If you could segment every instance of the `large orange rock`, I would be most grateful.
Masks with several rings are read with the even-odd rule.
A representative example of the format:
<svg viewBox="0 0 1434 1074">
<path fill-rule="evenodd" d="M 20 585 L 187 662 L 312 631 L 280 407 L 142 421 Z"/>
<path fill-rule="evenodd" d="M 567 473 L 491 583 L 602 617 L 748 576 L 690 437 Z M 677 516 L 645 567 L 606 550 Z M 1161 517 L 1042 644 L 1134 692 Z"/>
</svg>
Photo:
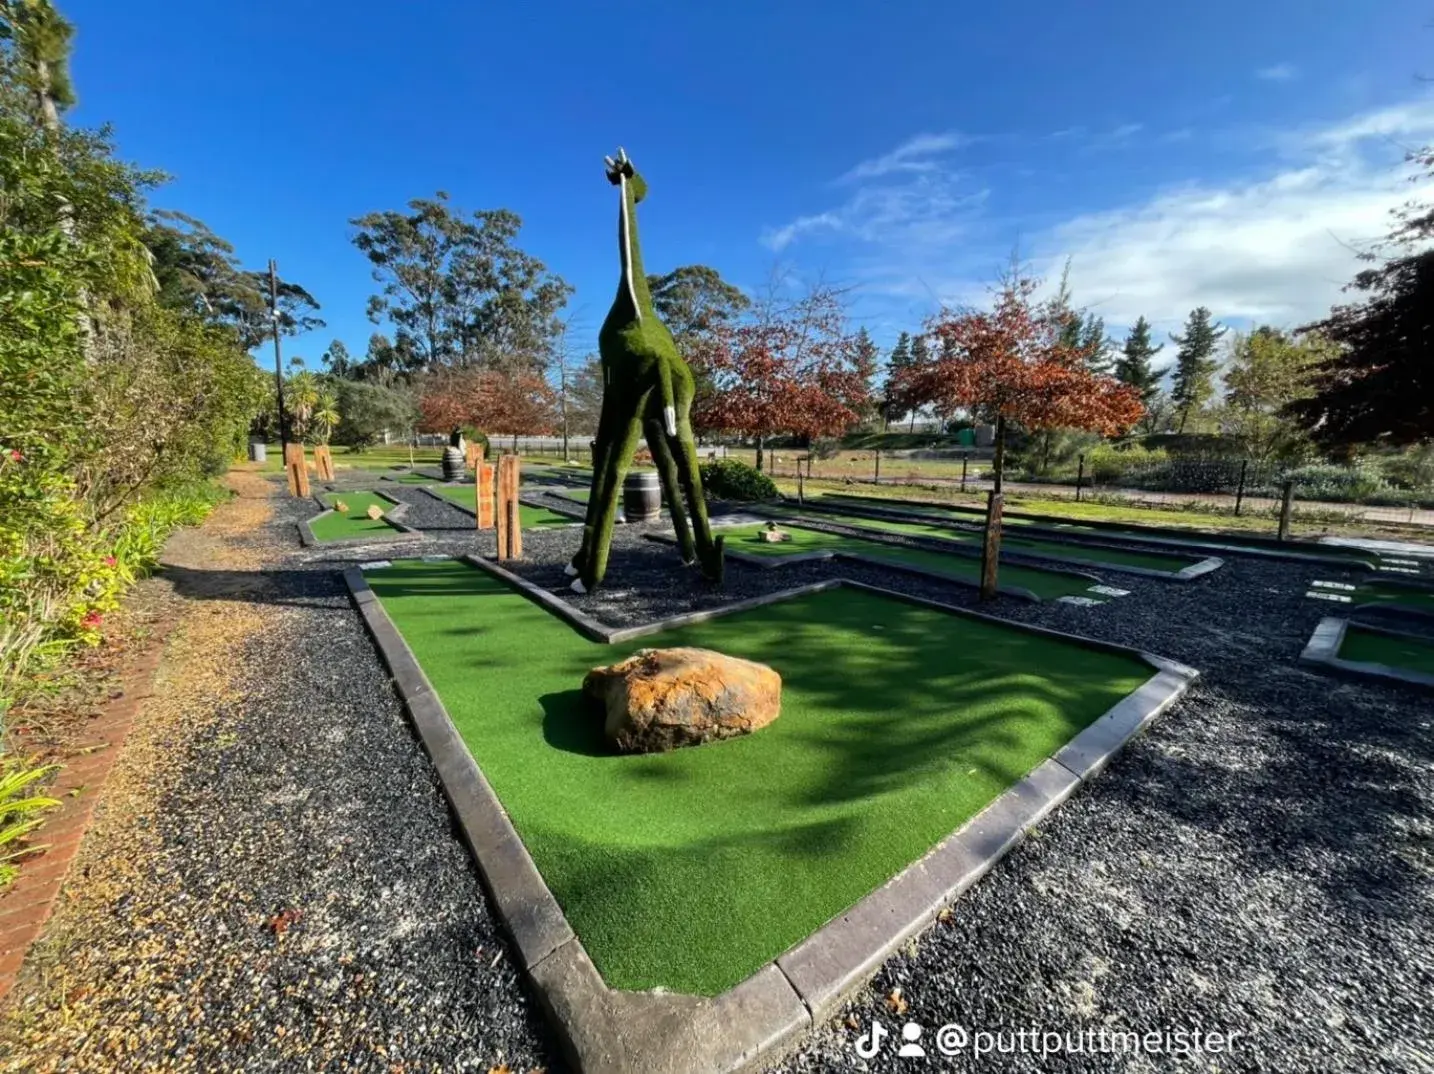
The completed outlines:
<svg viewBox="0 0 1434 1074">
<path fill-rule="evenodd" d="M 604 713 L 606 739 L 622 752 L 659 752 L 750 733 L 774 721 L 780 713 L 781 678 L 775 670 L 758 663 L 699 648 L 642 649 L 618 664 L 592 669 L 584 679 L 583 694 Z"/>
</svg>

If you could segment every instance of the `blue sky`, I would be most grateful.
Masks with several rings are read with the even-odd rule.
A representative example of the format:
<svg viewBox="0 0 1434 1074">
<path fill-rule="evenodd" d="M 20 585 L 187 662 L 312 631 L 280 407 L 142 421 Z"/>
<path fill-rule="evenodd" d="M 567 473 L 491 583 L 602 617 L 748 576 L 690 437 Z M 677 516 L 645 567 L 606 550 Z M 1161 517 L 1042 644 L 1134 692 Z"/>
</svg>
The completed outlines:
<svg viewBox="0 0 1434 1074">
<path fill-rule="evenodd" d="M 363 310 L 373 286 L 347 220 L 443 189 L 463 208 L 511 207 L 526 221 L 520 243 L 574 285 L 575 344 L 594 336 L 616 286 L 615 201 L 600 158 L 622 143 L 652 186 L 640 218 L 649 271 L 702 261 L 750 291 L 779 275 L 852 285 L 852 314 L 886 346 L 942 303 L 976 299 L 1014 247 L 1046 274 L 1071 256 L 1074 292 L 1119 331 L 1140 313 L 1167 329 L 1202 302 L 1224 321 L 1293 324 L 1325 310 L 1357 266 L 1348 246 L 1382 233 L 1388 208 L 1411 193 L 1400 156 L 1434 134 L 1434 48 L 1430 6 L 1408 0 L 980 4 L 875 2 L 673 4 L 272 2 L 174 4 L 157 0 L 59 0 L 76 27 L 77 123 L 113 122 L 124 155 L 175 176 L 154 202 L 201 217 L 257 268 L 270 257 L 319 298 L 329 328 L 286 345 L 314 362 L 333 336 L 361 355 L 372 327 Z"/>
</svg>

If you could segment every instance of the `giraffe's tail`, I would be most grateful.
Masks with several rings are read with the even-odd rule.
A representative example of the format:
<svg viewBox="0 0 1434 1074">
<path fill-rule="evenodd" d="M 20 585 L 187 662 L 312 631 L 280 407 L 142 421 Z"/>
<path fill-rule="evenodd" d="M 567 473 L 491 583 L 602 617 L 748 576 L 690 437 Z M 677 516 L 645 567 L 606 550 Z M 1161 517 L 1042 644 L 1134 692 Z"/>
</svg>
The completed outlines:
<svg viewBox="0 0 1434 1074">
<path fill-rule="evenodd" d="M 677 428 L 675 400 L 670 363 L 663 361 L 659 361 L 659 384 L 662 395 L 664 428 L 668 436 L 677 436 Z"/>
</svg>

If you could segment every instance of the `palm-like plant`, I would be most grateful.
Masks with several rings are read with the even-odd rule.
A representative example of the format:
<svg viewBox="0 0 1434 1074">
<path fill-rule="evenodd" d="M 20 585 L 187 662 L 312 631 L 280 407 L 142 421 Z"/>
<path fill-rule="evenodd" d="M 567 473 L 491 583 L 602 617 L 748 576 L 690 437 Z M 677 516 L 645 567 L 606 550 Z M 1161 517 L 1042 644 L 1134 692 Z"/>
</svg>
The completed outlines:
<svg viewBox="0 0 1434 1074">
<path fill-rule="evenodd" d="M 13 863 L 16 859 L 44 848 L 37 846 L 28 846 L 13 850 L 5 850 L 42 823 L 43 818 L 33 815 L 40 811 L 60 805 L 60 801 L 46 796 L 22 793 L 33 783 L 55 771 L 58 766 L 50 765 L 35 766 L 22 758 L 9 757 L 0 759 L 0 891 L 11 883 L 19 871 Z"/>
</svg>

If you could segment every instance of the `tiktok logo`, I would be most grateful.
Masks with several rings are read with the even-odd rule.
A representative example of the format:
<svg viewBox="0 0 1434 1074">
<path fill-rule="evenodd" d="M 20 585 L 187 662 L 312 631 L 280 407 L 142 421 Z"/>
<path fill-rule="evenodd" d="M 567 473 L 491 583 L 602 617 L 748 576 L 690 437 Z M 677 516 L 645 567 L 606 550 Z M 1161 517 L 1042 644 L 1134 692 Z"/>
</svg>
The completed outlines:
<svg viewBox="0 0 1434 1074">
<path fill-rule="evenodd" d="M 891 1034 L 879 1021 L 873 1021 L 870 1030 L 858 1037 L 854 1047 L 859 1058 L 868 1059 L 875 1057 L 881 1049 L 883 1039 Z"/>
</svg>

